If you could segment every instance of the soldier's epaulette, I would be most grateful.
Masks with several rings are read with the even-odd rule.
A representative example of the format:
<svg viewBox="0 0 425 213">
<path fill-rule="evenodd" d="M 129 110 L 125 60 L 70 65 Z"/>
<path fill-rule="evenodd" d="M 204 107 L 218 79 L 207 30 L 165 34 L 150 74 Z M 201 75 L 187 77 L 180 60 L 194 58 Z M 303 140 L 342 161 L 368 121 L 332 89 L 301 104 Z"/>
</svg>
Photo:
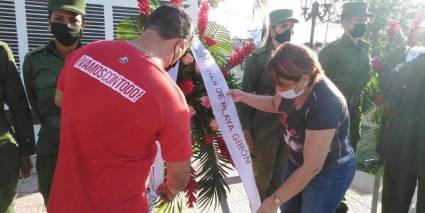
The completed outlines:
<svg viewBox="0 0 425 213">
<path fill-rule="evenodd" d="M 0 41 L 0 46 L 3 47 L 8 47 L 8 44 L 4 42 Z"/>
<path fill-rule="evenodd" d="M 340 39 L 336 39 L 336 40 L 327 44 L 330 46 L 336 46 L 340 45 L 343 41 L 343 39 L 339 38 Z"/>
</svg>

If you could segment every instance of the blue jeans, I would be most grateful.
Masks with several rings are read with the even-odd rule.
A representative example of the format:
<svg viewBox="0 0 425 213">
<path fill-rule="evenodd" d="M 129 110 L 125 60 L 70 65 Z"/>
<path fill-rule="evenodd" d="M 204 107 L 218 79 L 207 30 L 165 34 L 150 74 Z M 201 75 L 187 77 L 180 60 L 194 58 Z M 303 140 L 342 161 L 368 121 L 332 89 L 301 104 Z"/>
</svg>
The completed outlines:
<svg viewBox="0 0 425 213">
<path fill-rule="evenodd" d="M 323 168 L 319 174 L 314 177 L 304 189 L 304 190 L 288 201 L 281 206 L 281 211 L 284 213 L 334 213 L 336 209 L 339 205 L 342 199 L 349 187 L 354 177 L 356 164 L 354 156 L 352 159 L 345 163 L 334 168 Z M 295 165 L 289 160 L 288 160 L 284 177 L 285 182 L 296 169 Z"/>
</svg>

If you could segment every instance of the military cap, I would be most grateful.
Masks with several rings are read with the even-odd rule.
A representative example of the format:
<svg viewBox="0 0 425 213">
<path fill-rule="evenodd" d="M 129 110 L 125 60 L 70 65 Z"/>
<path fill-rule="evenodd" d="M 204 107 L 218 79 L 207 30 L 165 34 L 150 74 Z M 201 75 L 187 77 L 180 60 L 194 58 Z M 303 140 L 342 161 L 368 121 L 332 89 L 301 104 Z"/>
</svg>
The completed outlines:
<svg viewBox="0 0 425 213">
<path fill-rule="evenodd" d="M 299 20 L 294 17 L 293 16 L 293 11 L 289 9 L 279 9 L 272 11 L 269 15 L 270 25 L 275 25 L 279 23 L 287 20 L 291 20 L 298 24 Z"/>
<path fill-rule="evenodd" d="M 85 15 L 86 4 L 86 0 L 49 0 L 48 3 L 48 9 L 52 11 L 61 10 L 67 11 L 82 15 Z"/>
<path fill-rule="evenodd" d="M 371 16 L 372 14 L 368 12 L 368 6 L 366 2 L 360 1 L 356 1 L 358 2 L 348 2 L 343 5 L 342 16 L 351 16 L 362 17 Z"/>
</svg>

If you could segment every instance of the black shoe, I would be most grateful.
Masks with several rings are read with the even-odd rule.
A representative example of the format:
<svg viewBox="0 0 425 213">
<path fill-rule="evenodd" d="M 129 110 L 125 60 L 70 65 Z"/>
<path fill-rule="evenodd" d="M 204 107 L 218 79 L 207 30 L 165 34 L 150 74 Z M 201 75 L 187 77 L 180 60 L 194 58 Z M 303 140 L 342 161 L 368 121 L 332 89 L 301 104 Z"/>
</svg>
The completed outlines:
<svg viewBox="0 0 425 213">
<path fill-rule="evenodd" d="M 339 206 L 335 211 L 335 213 L 347 213 L 348 211 L 348 207 L 346 203 L 342 202 L 341 202 Z"/>
</svg>

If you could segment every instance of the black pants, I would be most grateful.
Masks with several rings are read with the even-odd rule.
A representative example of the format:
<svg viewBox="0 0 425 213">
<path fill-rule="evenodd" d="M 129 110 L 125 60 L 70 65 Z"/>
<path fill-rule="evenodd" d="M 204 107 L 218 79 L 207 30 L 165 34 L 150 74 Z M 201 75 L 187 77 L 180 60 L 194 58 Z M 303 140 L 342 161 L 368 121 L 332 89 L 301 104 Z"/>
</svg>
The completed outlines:
<svg viewBox="0 0 425 213">
<path fill-rule="evenodd" d="M 425 213 L 425 177 L 418 177 L 415 175 L 404 174 L 397 169 L 392 168 L 386 165 L 384 169 L 383 191 L 382 196 L 382 213 L 407 213 L 410 207 L 412 198 L 414 194 L 416 186 L 418 186 L 416 213 Z"/>
</svg>

